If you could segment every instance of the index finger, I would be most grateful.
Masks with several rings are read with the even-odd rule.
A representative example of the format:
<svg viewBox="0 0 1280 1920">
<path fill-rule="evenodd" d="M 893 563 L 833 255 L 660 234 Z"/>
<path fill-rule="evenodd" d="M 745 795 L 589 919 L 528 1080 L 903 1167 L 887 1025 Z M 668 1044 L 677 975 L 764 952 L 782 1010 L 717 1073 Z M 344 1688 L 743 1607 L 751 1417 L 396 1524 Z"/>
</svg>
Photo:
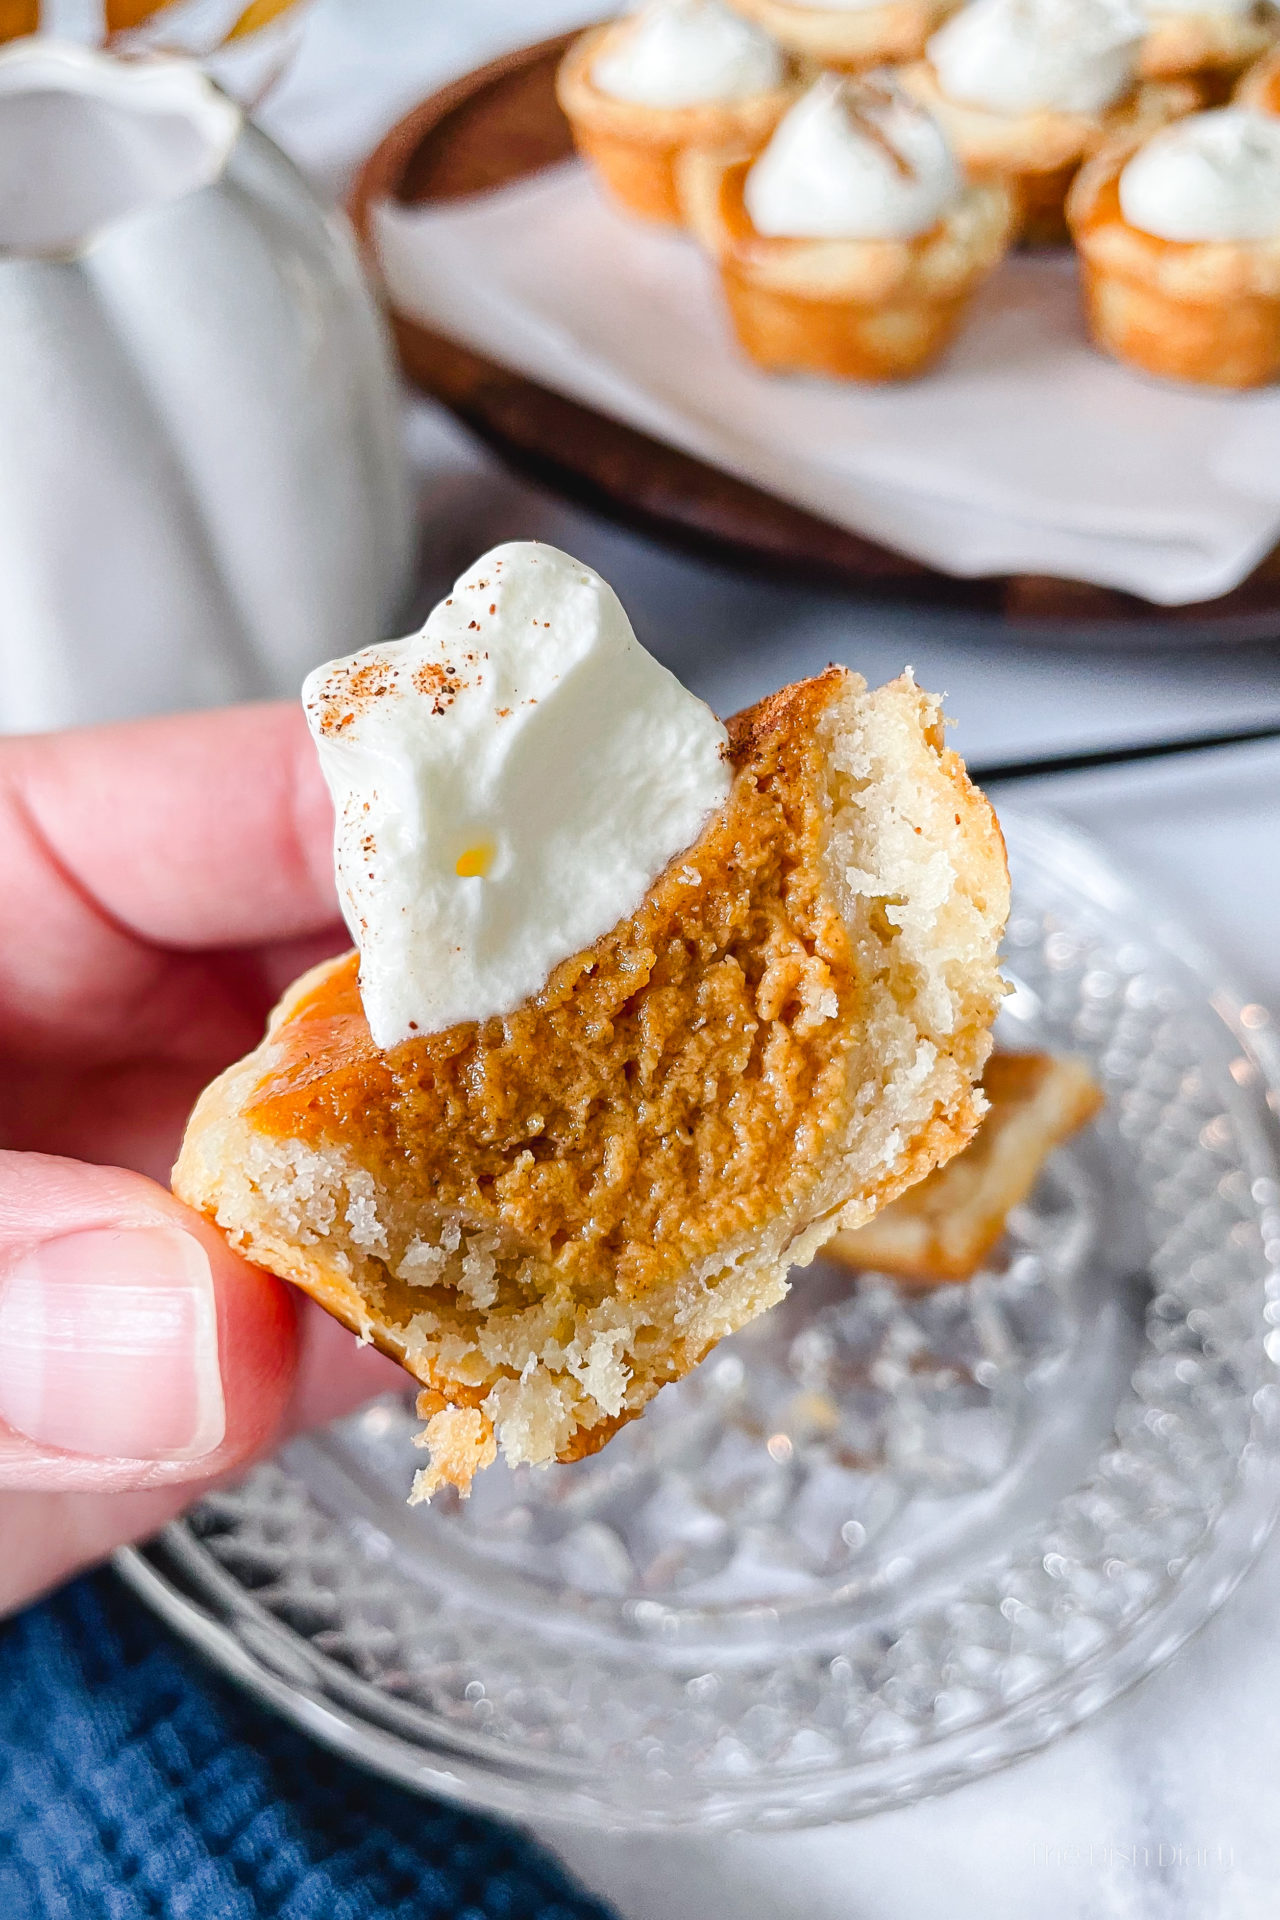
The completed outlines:
<svg viewBox="0 0 1280 1920">
<path fill-rule="evenodd" d="M 339 919 L 332 864 L 333 812 L 301 710 L 294 702 L 240 707 L 0 742 L 0 845 L 25 846 L 48 876 L 116 926 L 150 943 L 177 948 L 245 945 L 309 934 L 331 926 Z"/>
</svg>

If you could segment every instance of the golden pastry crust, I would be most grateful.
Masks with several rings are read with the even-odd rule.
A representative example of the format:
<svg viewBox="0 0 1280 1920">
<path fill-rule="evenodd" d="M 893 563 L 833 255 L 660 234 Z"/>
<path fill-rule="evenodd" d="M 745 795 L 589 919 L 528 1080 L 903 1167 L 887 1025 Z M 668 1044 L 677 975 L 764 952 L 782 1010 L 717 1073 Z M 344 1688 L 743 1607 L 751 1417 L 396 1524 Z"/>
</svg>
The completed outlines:
<svg viewBox="0 0 1280 1920">
<path fill-rule="evenodd" d="M 1280 46 L 1276 46 L 1246 71 L 1237 85 L 1234 97 L 1235 103 L 1275 115 L 1280 115 Z"/>
<path fill-rule="evenodd" d="M 1145 37 L 1139 54 L 1138 71 L 1143 78 L 1163 79 L 1200 74 L 1237 73 L 1257 59 L 1280 38 L 1280 18 L 1268 4 L 1258 4 L 1249 15 L 1234 15 L 1207 8 L 1201 14 L 1171 14 L 1154 23 Z"/>
<path fill-rule="evenodd" d="M 939 706 L 907 678 L 871 694 L 858 677 L 834 668 L 755 707 L 730 725 L 733 789 L 698 841 L 661 875 L 633 916 L 553 972 L 544 989 L 510 1015 L 422 1037 L 380 1054 L 367 1034 L 352 955 L 318 967 L 285 995 L 261 1046 L 207 1089 L 193 1114 L 174 1177 L 174 1191 L 213 1220 L 241 1253 L 299 1286 L 417 1377 L 435 1459 L 419 1488 L 464 1480 L 498 1436 L 510 1461 L 570 1460 L 595 1450 L 724 1335 L 783 1297 L 791 1264 L 807 1262 L 837 1222 L 855 1225 L 968 1142 L 984 1109 L 977 1087 L 1000 994 L 996 949 L 1008 906 L 1007 868 L 995 816 L 944 742 Z"/>
<path fill-rule="evenodd" d="M 1087 319 L 1095 342 L 1120 359 L 1149 372 L 1176 380 L 1234 389 L 1262 386 L 1280 378 L 1280 238 L 1259 242 L 1175 242 L 1140 231 L 1125 221 L 1119 198 L 1119 176 L 1135 148 L 1126 145 L 1107 148 L 1081 169 L 1067 201 L 1068 219 L 1080 259 Z"/>
<path fill-rule="evenodd" d="M 905 67 L 898 76 L 902 86 L 933 113 L 945 130 L 954 151 L 971 179 L 1005 181 L 1017 194 L 1021 212 L 1019 238 L 1029 245 L 1064 245 L 1069 239 L 1065 216 L 1065 199 L 1080 164 L 1112 139 L 1139 140 L 1170 121 L 1198 111 L 1204 103 L 1201 90 L 1190 80 L 1138 84 L 1122 102 L 1093 115 L 1047 109 L 1020 115 L 1008 115 L 950 100 L 941 90 L 933 65 L 926 60 Z"/>
<path fill-rule="evenodd" d="M 578 151 L 592 164 L 615 199 L 631 213 L 656 222 L 679 225 L 682 215 L 675 171 L 681 155 L 688 150 L 734 144 L 759 152 L 800 90 L 798 78 L 761 95 L 680 108 L 659 108 L 602 93 L 590 77 L 596 60 L 617 37 L 631 30 L 633 22 L 624 18 L 584 32 L 568 49 L 557 72 L 557 99 L 570 124 Z"/>
<path fill-rule="evenodd" d="M 846 11 L 819 6 L 792 5 L 783 0 L 729 0 L 736 11 L 759 24 L 796 57 L 814 67 L 855 73 L 883 64 L 891 64 L 919 58 L 931 33 L 960 4 L 960 0 L 890 0 L 885 4 Z"/>
<path fill-rule="evenodd" d="M 728 151 L 688 155 L 679 172 L 687 225 L 719 267 L 727 304 L 740 343 L 757 364 L 779 372 L 812 372 L 843 379 L 879 381 L 910 377 L 934 362 L 954 336 L 971 293 L 1003 257 L 1015 225 L 1015 202 L 1008 188 L 994 182 L 969 184 L 952 211 L 936 227 L 914 238 L 883 240 L 789 239 L 758 234 L 745 208 L 744 187 L 752 156 Z"/>
<path fill-rule="evenodd" d="M 1103 1104 L 1103 1095 L 1082 1062 L 1041 1053 L 996 1052 L 989 1058 L 982 1082 L 990 1108 L 975 1138 L 965 1150 L 858 1229 L 836 1233 L 822 1254 L 852 1268 L 890 1273 L 915 1290 L 971 1279 L 999 1240 L 1010 1212 L 1029 1197 L 1049 1152 L 1093 1119 Z"/>
<path fill-rule="evenodd" d="M 414 1444 L 429 1452 L 429 1464 L 415 1479 L 413 1503 L 429 1499 L 446 1484 L 467 1495 L 475 1473 L 495 1463 L 498 1452 L 491 1422 L 476 1408 L 441 1405 L 439 1395 L 426 1389 L 417 1398 L 417 1412 L 427 1422 L 422 1432 L 415 1437 Z"/>
</svg>

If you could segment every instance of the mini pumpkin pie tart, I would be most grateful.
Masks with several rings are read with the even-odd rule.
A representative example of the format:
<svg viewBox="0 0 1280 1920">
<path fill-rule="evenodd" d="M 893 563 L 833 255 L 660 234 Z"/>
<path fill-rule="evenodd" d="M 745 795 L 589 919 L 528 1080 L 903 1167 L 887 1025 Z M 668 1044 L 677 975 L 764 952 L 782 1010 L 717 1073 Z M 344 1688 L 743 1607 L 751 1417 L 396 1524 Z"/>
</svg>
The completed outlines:
<svg viewBox="0 0 1280 1920">
<path fill-rule="evenodd" d="M 1280 35 L 1280 14 L 1269 0 L 1216 0 L 1210 5 L 1203 0 L 1143 0 L 1148 28 L 1139 58 L 1139 71 L 1144 78 L 1161 79 L 1196 76 L 1214 91 L 1206 105 L 1223 101 L 1235 77 L 1276 43 Z"/>
<path fill-rule="evenodd" d="M 1087 319 L 1096 344 L 1132 366 L 1173 379 L 1226 388 L 1252 388 L 1280 378 L 1280 121 L 1251 109 L 1232 107 L 1190 117 L 1158 132 L 1137 149 L 1106 150 L 1085 166 L 1068 196 L 1068 217 L 1081 261 Z"/>
<path fill-rule="evenodd" d="M 1280 116 L 1280 46 L 1276 46 L 1241 77 L 1234 96 L 1235 104 Z"/>
<path fill-rule="evenodd" d="M 852 1268 L 890 1274 L 914 1291 L 972 1279 L 1000 1240 L 1011 1212 L 1029 1198 L 1050 1152 L 1093 1119 L 1104 1104 L 1103 1095 L 1083 1062 L 1042 1053 L 995 1051 L 982 1076 L 988 1110 L 976 1136 L 967 1148 L 856 1230 L 836 1232 L 822 1255 Z"/>
<path fill-rule="evenodd" d="M 933 29 L 960 3 L 955 0 L 835 0 L 825 5 L 805 4 L 805 0 L 731 0 L 738 12 L 760 25 L 807 67 L 854 73 L 918 58 Z"/>
<path fill-rule="evenodd" d="M 1021 211 L 1020 238 L 1028 245 L 1066 245 L 1065 198 L 1082 161 L 1111 138 L 1136 137 L 1204 104 L 1192 81 L 1136 82 L 1136 61 L 1145 25 L 1135 0 L 972 0 L 930 39 L 926 59 L 900 70 L 900 83 L 937 117 L 970 178 L 1004 180 L 1016 193 Z"/>
<path fill-rule="evenodd" d="M 683 152 L 737 142 L 751 148 L 761 148 L 798 89 L 791 60 L 767 34 L 717 0 L 652 0 L 637 13 L 585 32 L 570 46 L 557 75 L 557 95 L 578 149 L 593 166 L 612 196 L 629 212 L 653 221 L 677 224 L 682 218 L 675 171 Z"/>
<path fill-rule="evenodd" d="M 762 368 L 862 381 L 899 380 L 922 372 L 953 339 L 972 293 L 1003 257 L 1015 224 L 1015 197 L 1000 182 L 965 182 L 938 121 L 883 75 L 856 78 L 823 77 L 787 114 L 761 156 L 733 153 L 690 155 L 680 171 L 687 223 L 718 265 L 728 310 L 742 348 Z"/>
<path fill-rule="evenodd" d="M 996 955 L 1009 900 L 1000 829 L 945 740 L 940 706 L 907 676 L 875 692 L 842 667 L 783 690 L 723 726 L 637 643 L 617 599 L 591 570 L 546 546 L 519 542 L 482 557 L 418 634 L 320 669 L 305 689 L 309 716 L 336 801 L 339 895 L 360 947 L 299 979 L 273 1015 L 264 1042 L 205 1091 L 190 1121 L 173 1185 L 248 1258 L 298 1285 L 417 1379 L 430 1459 L 416 1492 L 466 1486 L 500 1445 L 509 1461 L 538 1464 L 591 1454 L 727 1334 L 775 1303 L 835 1226 L 858 1224 L 968 1143 L 985 1109 L 978 1085 L 1002 993 Z"/>
</svg>

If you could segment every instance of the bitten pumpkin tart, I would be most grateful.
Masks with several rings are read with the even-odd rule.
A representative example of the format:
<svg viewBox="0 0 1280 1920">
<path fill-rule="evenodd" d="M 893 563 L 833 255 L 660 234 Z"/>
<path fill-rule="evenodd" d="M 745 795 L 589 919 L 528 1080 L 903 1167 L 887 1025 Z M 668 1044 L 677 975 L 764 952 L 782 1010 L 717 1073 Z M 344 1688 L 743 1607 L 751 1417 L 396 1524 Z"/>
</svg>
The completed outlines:
<svg viewBox="0 0 1280 1920">
<path fill-rule="evenodd" d="M 420 1383 L 431 1461 L 418 1487 L 465 1486 L 500 1444 L 510 1462 L 570 1460 L 595 1450 L 725 1335 L 783 1297 L 792 1265 L 806 1262 L 836 1224 L 856 1225 L 966 1144 L 984 1109 L 978 1083 L 1001 990 L 995 955 L 1009 901 L 1003 844 L 991 810 L 944 741 L 939 707 L 907 677 L 873 693 L 856 674 L 834 667 L 741 713 L 726 730 L 723 799 L 607 932 L 558 961 L 515 1005 L 379 1047 L 369 1027 L 408 1013 L 351 954 L 320 966 L 287 993 L 260 1048 L 213 1083 L 195 1110 L 175 1173 L 175 1191 L 217 1223 L 244 1255 L 301 1286 L 331 1312 L 401 1361 Z M 457 590 L 449 606 L 503 613 L 491 555 L 478 565 L 479 599 Z M 511 569 L 552 549 L 499 549 Z M 479 958 L 506 959 L 477 919 Z M 403 672 L 422 679 L 422 652 L 404 656 Z M 609 590 L 582 568 L 581 593 Z"/>
</svg>

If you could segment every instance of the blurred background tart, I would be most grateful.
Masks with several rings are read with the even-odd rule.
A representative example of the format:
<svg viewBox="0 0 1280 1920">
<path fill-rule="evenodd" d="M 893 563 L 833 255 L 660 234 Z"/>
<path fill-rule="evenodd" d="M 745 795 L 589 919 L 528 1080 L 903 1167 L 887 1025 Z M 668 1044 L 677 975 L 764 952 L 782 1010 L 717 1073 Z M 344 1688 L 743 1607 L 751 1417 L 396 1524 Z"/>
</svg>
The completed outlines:
<svg viewBox="0 0 1280 1920">
<path fill-rule="evenodd" d="M 1143 0 L 1148 27 L 1139 61 L 1139 71 L 1144 78 L 1161 79 L 1195 76 L 1214 91 L 1212 104 L 1225 99 L 1235 78 L 1280 39 L 1280 12 L 1267 0 L 1176 0 Z"/>
<path fill-rule="evenodd" d="M 966 181 L 935 118 L 880 74 L 857 79 L 825 75 L 788 112 L 759 157 L 732 152 L 691 154 L 681 169 L 686 220 L 718 265 L 730 318 L 743 349 L 758 365 L 777 372 L 809 372 L 847 380 L 882 381 L 909 377 L 927 368 L 952 341 L 972 292 L 1002 258 L 1015 223 L 1014 197 L 1001 183 Z"/>
<path fill-rule="evenodd" d="M 1245 72 L 1236 89 L 1235 100 L 1238 104 L 1280 116 L 1280 45 L 1277 45 Z"/>
<path fill-rule="evenodd" d="M 809 4 L 802 0 L 732 0 L 737 11 L 769 31 L 795 57 L 813 67 L 852 72 L 918 58 L 933 29 L 959 4 L 959 0 L 829 0 L 826 5 Z"/>
<path fill-rule="evenodd" d="M 581 34 L 564 57 L 557 79 L 557 94 L 578 146 L 616 200 L 630 212 L 654 221 L 677 223 L 681 216 L 675 169 L 683 152 L 735 143 L 759 149 L 798 92 L 793 60 L 768 33 L 718 0 L 651 0 L 637 12 Z"/>
<path fill-rule="evenodd" d="M 1021 210 L 1021 238 L 1029 244 L 1063 244 L 1068 240 L 1064 200 L 1082 161 L 1116 135 L 1136 137 L 1203 104 L 1196 83 L 1187 80 L 1139 83 L 1136 67 L 1146 25 L 1137 0 L 971 0 L 929 39 L 925 59 L 902 69 L 901 83 L 937 117 L 970 178 L 1002 180 L 1014 190 Z"/>
<path fill-rule="evenodd" d="M 1248 108 L 1232 107 L 1189 117 L 1156 133 L 1135 149 L 1108 148 L 1083 168 L 1069 196 L 1068 215 L 1081 260 L 1086 307 L 1092 337 L 1104 349 L 1130 365 L 1174 379 L 1227 388 L 1255 387 L 1280 378 L 1280 120 Z"/>
</svg>

